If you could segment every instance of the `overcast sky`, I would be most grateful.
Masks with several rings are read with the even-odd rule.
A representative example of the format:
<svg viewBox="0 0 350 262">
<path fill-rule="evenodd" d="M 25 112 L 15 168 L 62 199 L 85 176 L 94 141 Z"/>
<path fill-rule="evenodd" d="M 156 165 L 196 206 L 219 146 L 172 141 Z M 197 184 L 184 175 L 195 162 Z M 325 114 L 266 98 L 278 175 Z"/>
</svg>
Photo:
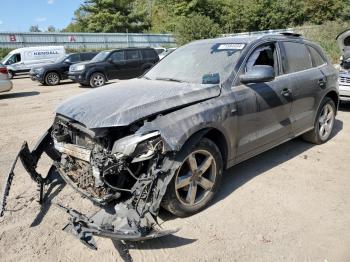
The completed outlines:
<svg viewBox="0 0 350 262">
<path fill-rule="evenodd" d="M 0 0 L 0 31 L 28 31 L 31 25 L 38 25 L 40 29 L 45 30 L 50 24 L 59 29 L 66 27 L 70 22 L 73 17 L 75 9 L 76 10 L 84 0 Z"/>
</svg>

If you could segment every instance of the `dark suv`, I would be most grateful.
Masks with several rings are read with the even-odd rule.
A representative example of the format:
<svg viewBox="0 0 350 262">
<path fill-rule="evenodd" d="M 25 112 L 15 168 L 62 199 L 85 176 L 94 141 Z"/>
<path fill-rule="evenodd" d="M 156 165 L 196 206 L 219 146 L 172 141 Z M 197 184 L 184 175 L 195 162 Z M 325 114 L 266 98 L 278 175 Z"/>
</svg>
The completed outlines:
<svg viewBox="0 0 350 262">
<path fill-rule="evenodd" d="M 115 79 L 128 79 L 137 77 L 141 75 L 159 61 L 158 55 L 154 49 L 150 48 L 128 48 L 126 49 L 121 49 L 109 51 L 103 51 L 101 52 L 89 62 L 76 64 L 70 67 L 69 78 L 74 81 L 78 82 L 83 85 L 88 85 L 92 87 L 99 87 L 104 85 L 108 80 Z"/>
<path fill-rule="evenodd" d="M 88 61 L 98 54 L 98 52 L 86 52 L 82 53 L 76 53 L 68 54 L 58 59 L 52 64 L 48 64 L 38 67 L 31 69 L 30 74 L 32 81 L 38 81 L 43 84 L 52 86 L 57 85 L 61 82 L 60 81 L 68 78 L 69 67 L 73 64 L 80 63 L 78 62 Z"/>
<path fill-rule="evenodd" d="M 275 34 L 230 37 L 197 41 L 178 48 L 159 62 L 142 77 L 117 83 L 79 95 L 64 102 L 56 109 L 56 119 L 31 153 L 25 143 L 19 155 L 27 171 L 40 186 L 42 195 L 43 186 L 57 181 L 53 175 L 56 171 L 72 188 L 102 208 L 92 218 L 66 207 L 66 203 L 60 206 L 71 216 L 68 228 L 80 241 L 96 249 L 92 235 L 122 240 L 143 240 L 166 235 L 175 231 L 160 229 L 156 219 L 161 205 L 177 216 L 193 215 L 208 206 L 217 191 L 221 191 L 220 184 L 224 170 L 300 135 L 307 141 L 316 144 L 322 144 L 329 140 L 334 126 L 339 100 L 337 84 L 337 72 L 318 45 L 295 35 Z M 39 158 L 44 152 L 52 158 L 54 165 L 50 174 L 44 178 L 35 171 Z M 7 185 L 12 182 L 13 169 L 9 173 Z M 2 199 L 5 204 L 8 189 Z"/>
</svg>

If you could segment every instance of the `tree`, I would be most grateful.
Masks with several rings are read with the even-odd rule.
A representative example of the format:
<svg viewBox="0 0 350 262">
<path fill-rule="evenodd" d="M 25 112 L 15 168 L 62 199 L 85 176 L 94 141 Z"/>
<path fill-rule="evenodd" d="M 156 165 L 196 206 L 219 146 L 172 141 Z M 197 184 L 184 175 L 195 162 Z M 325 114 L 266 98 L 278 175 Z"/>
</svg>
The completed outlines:
<svg viewBox="0 0 350 262">
<path fill-rule="evenodd" d="M 196 14 L 189 17 L 182 17 L 179 21 L 175 29 L 175 34 L 176 40 L 179 45 L 182 45 L 191 41 L 200 39 L 211 38 L 217 37 L 220 33 L 220 27 L 209 18 L 209 17 L 201 15 Z"/>
<path fill-rule="evenodd" d="M 47 29 L 48 32 L 56 32 L 56 28 L 54 26 L 50 25 Z"/>
<path fill-rule="evenodd" d="M 77 30 L 84 32 L 124 32 L 128 30 L 130 32 L 142 32 L 150 28 L 150 23 L 146 10 L 135 9 L 135 0 L 85 0 L 79 9 L 75 13 L 75 20 L 64 30 L 67 31 L 67 29 L 76 31 Z"/>
<path fill-rule="evenodd" d="M 41 32 L 41 30 L 40 30 L 38 25 L 32 25 L 31 27 L 30 25 L 29 32 Z"/>
</svg>

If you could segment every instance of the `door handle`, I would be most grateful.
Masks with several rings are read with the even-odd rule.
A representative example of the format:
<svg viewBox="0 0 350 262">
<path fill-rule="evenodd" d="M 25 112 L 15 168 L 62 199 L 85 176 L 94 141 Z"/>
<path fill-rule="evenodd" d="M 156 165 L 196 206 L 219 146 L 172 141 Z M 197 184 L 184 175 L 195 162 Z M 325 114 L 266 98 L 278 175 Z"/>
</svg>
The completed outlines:
<svg viewBox="0 0 350 262">
<path fill-rule="evenodd" d="M 321 78 L 323 79 L 319 79 L 318 82 L 319 87 L 323 88 L 322 89 L 326 87 L 327 81 L 327 79 L 325 78 Z"/>
<path fill-rule="evenodd" d="M 289 97 L 291 94 L 292 93 L 290 89 L 288 88 L 286 88 L 281 91 L 281 95 L 286 96 L 284 97 Z"/>
</svg>

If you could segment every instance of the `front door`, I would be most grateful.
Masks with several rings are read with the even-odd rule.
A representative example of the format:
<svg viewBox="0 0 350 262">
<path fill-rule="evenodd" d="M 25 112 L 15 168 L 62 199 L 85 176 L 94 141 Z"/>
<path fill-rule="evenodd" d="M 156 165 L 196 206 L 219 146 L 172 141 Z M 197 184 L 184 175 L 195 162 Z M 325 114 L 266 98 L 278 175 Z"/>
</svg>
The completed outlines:
<svg viewBox="0 0 350 262">
<path fill-rule="evenodd" d="M 109 79 L 123 79 L 125 74 L 126 74 L 125 66 L 125 62 L 124 51 L 120 50 L 121 51 L 116 51 L 112 53 L 108 59 L 106 67 L 107 77 Z"/>
<path fill-rule="evenodd" d="M 249 84 L 246 85 L 242 84 L 237 88 L 242 93 L 243 89 L 247 101 L 238 105 L 238 131 L 239 135 L 237 143 L 237 152 L 238 158 L 246 158 L 252 155 L 284 140 L 291 135 L 291 125 L 290 116 L 292 104 L 291 82 L 286 81 L 280 77 L 280 52 L 276 43 L 266 43 L 254 49 L 246 63 L 242 74 L 251 70 L 257 65 L 268 65 L 274 68 L 276 76 L 274 80 L 270 82 Z M 256 104 L 254 108 L 252 103 Z"/>
</svg>

